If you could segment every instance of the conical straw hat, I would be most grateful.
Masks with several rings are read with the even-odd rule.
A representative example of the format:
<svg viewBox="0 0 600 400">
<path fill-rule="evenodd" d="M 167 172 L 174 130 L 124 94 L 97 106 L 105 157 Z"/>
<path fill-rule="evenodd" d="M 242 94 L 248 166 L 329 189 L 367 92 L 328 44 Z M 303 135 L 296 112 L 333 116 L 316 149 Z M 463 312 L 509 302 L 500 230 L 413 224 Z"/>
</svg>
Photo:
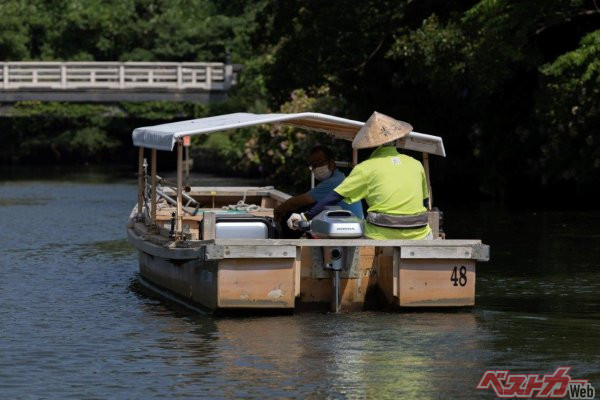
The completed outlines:
<svg viewBox="0 0 600 400">
<path fill-rule="evenodd" d="M 378 112 L 374 112 L 356 135 L 352 143 L 353 148 L 358 149 L 376 147 L 380 145 L 403 137 L 409 134 L 413 129 L 411 125 L 405 122 L 394 119 Z"/>
</svg>

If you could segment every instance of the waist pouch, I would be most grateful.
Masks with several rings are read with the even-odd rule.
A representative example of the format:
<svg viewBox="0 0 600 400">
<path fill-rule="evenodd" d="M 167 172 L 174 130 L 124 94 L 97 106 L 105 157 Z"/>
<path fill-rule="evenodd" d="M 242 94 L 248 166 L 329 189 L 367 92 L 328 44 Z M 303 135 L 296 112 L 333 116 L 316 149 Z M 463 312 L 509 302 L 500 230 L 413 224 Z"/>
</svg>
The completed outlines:
<svg viewBox="0 0 600 400">
<path fill-rule="evenodd" d="M 383 227 L 394 228 L 418 228 L 426 226 L 428 223 L 428 217 L 427 213 L 416 214 L 412 215 L 394 215 L 372 212 L 368 212 L 366 221 L 374 225 Z"/>
</svg>

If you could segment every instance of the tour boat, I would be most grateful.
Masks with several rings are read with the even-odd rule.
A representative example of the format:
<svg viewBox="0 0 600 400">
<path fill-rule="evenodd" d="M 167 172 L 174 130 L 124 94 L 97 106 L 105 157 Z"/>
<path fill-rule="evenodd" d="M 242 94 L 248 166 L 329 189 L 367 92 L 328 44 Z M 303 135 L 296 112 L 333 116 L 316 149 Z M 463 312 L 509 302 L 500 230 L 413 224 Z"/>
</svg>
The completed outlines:
<svg viewBox="0 0 600 400">
<path fill-rule="evenodd" d="M 466 307 L 475 305 L 476 261 L 489 261 L 489 247 L 478 240 L 446 239 L 440 231 L 440 213 L 430 209 L 427 216 L 435 240 L 374 240 L 362 237 L 363 222 L 345 210 L 327 209 L 311 221 L 310 233 L 299 239 L 282 239 L 273 218 L 273 209 L 291 196 L 271 187 L 184 187 L 183 149 L 191 137 L 263 124 L 281 124 L 329 134 L 339 140 L 352 140 L 364 123 L 324 114 L 307 112 L 290 114 L 262 114 L 238 113 L 138 128 L 133 131 L 133 144 L 139 148 L 138 183 L 138 200 L 130 215 L 127 228 L 129 242 L 138 250 L 140 279 L 153 289 L 174 300 L 203 311 L 252 310 L 264 309 L 297 311 L 310 310 L 355 311 L 367 309 L 399 310 L 403 308 Z M 429 189 L 429 154 L 446 157 L 441 137 L 416 132 L 412 132 L 397 141 L 397 147 L 421 153 Z M 177 151 L 177 181 L 171 183 L 157 175 L 157 151 L 171 151 Z M 357 150 L 352 150 L 350 166 L 357 164 Z M 145 149 L 150 149 L 149 172 L 146 154 Z"/>
</svg>

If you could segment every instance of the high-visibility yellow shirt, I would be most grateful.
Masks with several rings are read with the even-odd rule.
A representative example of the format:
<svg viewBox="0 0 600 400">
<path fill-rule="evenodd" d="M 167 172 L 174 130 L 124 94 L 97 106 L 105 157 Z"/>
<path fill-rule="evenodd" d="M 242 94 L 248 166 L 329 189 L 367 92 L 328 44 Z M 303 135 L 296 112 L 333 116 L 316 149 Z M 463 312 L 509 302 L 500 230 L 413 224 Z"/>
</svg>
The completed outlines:
<svg viewBox="0 0 600 400">
<path fill-rule="evenodd" d="M 344 197 L 344 202 L 353 203 L 364 198 L 369 206 L 368 211 L 396 215 L 410 215 L 417 214 L 427 211 L 422 201 L 429 197 L 424 168 L 419 161 L 409 156 L 398 153 L 394 146 L 383 146 L 374 150 L 369 159 L 362 162 L 354 167 L 350 174 L 340 185 L 335 188 L 335 192 Z M 367 222 L 365 228 L 365 236 L 374 239 L 424 239 L 431 231 L 429 226 L 417 228 L 390 228 L 377 226 Z"/>
</svg>

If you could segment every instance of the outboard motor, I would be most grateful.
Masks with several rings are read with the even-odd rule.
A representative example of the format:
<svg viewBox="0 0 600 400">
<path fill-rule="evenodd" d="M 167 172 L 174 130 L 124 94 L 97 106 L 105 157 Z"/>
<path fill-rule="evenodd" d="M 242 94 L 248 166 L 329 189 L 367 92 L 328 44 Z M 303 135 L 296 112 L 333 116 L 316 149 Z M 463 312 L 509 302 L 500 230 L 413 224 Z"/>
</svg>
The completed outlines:
<svg viewBox="0 0 600 400">
<path fill-rule="evenodd" d="M 314 237 L 323 239 L 328 238 L 359 238 L 363 236 L 364 232 L 364 220 L 357 217 L 350 211 L 341 208 L 337 206 L 335 207 L 329 207 L 313 218 L 310 224 L 310 232 Z"/>
<path fill-rule="evenodd" d="M 302 222 L 298 225 L 302 230 L 309 231 L 314 238 L 322 239 L 361 238 L 364 233 L 364 220 L 357 217 L 351 212 L 340 207 L 337 206 L 333 207 L 328 207 L 316 216 L 309 222 Z M 323 262 L 324 268 L 329 269 L 332 273 L 332 291 L 333 295 L 332 304 L 332 308 L 335 313 L 339 312 L 340 306 L 340 271 L 342 270 L 345 257 L 345 247 L 341 246 L 323 246 Z"/>
</svg>

